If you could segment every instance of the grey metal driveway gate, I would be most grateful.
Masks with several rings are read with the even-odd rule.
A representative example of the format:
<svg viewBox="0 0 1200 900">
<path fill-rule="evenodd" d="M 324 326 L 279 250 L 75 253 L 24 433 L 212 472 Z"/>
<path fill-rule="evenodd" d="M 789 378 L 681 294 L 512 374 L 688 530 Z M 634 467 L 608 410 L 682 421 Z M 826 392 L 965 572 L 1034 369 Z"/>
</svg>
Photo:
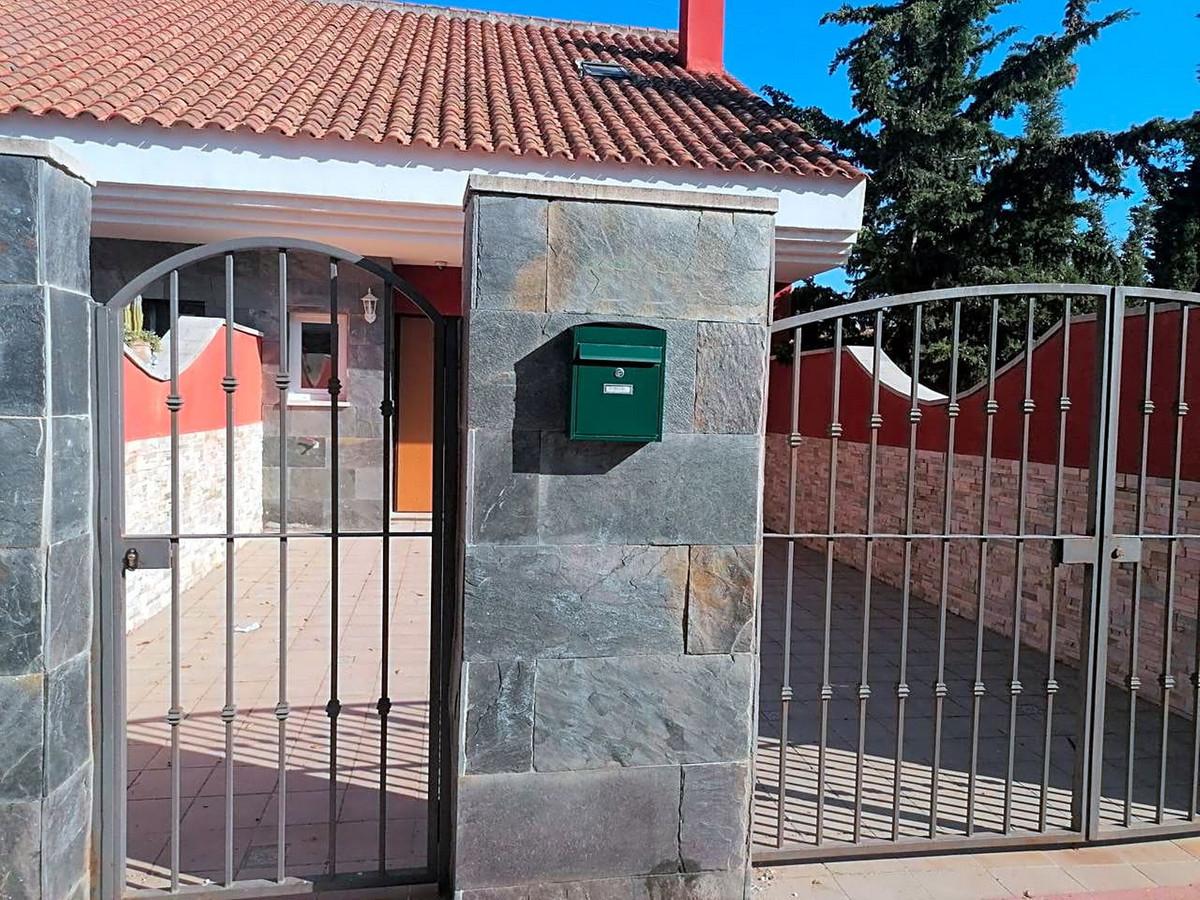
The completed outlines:
<svg viewBox="0 0 1200 900">
<path fill-rule="evenodd" d="M 102 594 L 99 633 L 100 754 L 97 763 L 101 897 L 118 897 L 126 890 L 126 707 L 125 574 L 129 569 L 170 568 L 170 706 L 162 711 L 170 729 L 170 801 L 167 887 L 136 892 L 139 896 L 173 892 L 279 896 L 331 889 L 380 888 L 446 880 L 448 869 L 448 695 L 455 572 L 458 459 L 459 334 L 456 320 L 444 317 L 404 279 L 368 259 L 323 244 L 271 237 L 215 243 L 180 253 L 137 276 L 98 311 L 97 330 L 100 409 L 100 573 Z M 172 334 L 179 334 L 180 272 L 207 260 L 224 260 L 225 390 L 225 458 L 210 475 L 225 482 L 225 527 L 212 533 L 188 533 L 180 520 L 180 413 L 188 400 L 180 391 L 180 341 L 171 341 L 169 356 L 170 528 L 162 533 L 128 534 L 124 532 L 123 348 L 122 311 L 152 285 L 165 282 Z M 279 440 L 279 529 L 239 533 L 233 513 L 239 474 L 233 461 L 234 399 L 242 374 L 234 370 L 234 311 L 238 290 L 234 259 L 245 253 L 264 254 L 278 264 L 279 363 L 274 385 L 263 383 L 264 396 L 279 390 L 279 435 L 287 436 L 289 369 L 301 361 L 289 359 L 289 259 L 311 254 L 326 262 L 327 286 L 307 286 L 309 299 L 327 291 L 333 374 L 329 381 L 329 528 L 296 531 L 288 528 L 289 464 L 286 440 Z M 393 371 L 393 294 L 406 299 L 433 323 L 434 343 L 433 507 L 429 531 L 396 532 L 391 523 L 392 437 L 400 412 L 391 377 L 384 377 L 379 426 L 383 439 L 381 518 L 375 530 L 349 529 L 339 523 L 338 430 L 339 313 L 348 311 L 338 295 L 339 272 L 355 266 L 384 283 L 382 308 L 384 373 Z M 220 712 L 224 741 L 223 776 L 224 816 L 223 874 L 194 885 L 181 883 L 181 785 L 180 730 L 189 726 L 181 699 L 181 593 L 178 557 L 181 540 L 220 540 L 225 544 L 224 705 Z M 249 881 L 235 880 L 234 845 L 236 786 L 234 755 L 239 701 L 233 654 L 237 546 L 265 541 L 278 546 L 277 762 L 278 774 L 277 848 L 272 861 L 273 877 Z M 378 863 L 368 871 L 344 872 L 338 866 L 338 818 L 336 814 L 339 748 L 339 540 L 378 541 L 382 547 L 382 618 L 376 625 L 383 655 L 382 682 L 375 707 L 378 718 L 378 841 L 361 839 L 352 860 L 378 849 Z M 326 706 L 329 780 L 328 861 L 314 872 L 311 860 L 293 865 L 285 853 L 289 767 L 288 568 L 290 548 L 315 539 L 328 542 L 330 628 L 328 634 L 329 693 Z M 395 719 L 388 687 L 390 547 L 401 539 L 428 539 L 430 559 L 426 863 L 398 870 L 388 868 L 385 857 L 389 771 L 389 716 Z"/>
<path fill-rule="evenodd" d="M 1023 284 L 975 287 L 890 297 L 784 318 L 771 328 L 777 347 L 794 337 L 792 364 L 775 362 L 777 381 L 790 380 L 787 402 L 771 404 L 779 420 L 768 437 L 767 521 L 754 857 L 765 862 L 1116 840 L 1199 832 L 1200 707 L 1200 443 L 1189 405 L 1200 385 L 1198 294 L 1094 285 Z M 963 372 L 983 375 L 973 389 L 962 389 Z"/>
</svg>

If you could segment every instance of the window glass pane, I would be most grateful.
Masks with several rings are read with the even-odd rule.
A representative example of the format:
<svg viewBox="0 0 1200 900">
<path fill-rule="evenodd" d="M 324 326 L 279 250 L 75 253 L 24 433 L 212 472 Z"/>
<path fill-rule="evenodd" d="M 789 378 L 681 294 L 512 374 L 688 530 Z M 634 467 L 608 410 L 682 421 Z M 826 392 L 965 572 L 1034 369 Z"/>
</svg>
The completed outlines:
<svg viewBox="0 0 1200 900">
<path fill-rule="evenodd" d="M 300 367 L 301 389 L 327 389 L 332 375 L 332 347 L 333 333 L 330 324 L 303 322 L 301 326 L 301 354 Z"/>
</svg>

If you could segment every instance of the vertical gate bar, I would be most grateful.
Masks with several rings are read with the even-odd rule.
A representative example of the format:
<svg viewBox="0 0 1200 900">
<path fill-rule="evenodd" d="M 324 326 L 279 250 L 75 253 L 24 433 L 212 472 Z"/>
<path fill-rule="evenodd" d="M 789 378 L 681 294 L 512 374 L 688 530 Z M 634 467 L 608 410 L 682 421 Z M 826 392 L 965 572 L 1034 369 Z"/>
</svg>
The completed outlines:
<svg viewBox="0 0 1200 900">
<path fill-rule="evenodd" d="M 384 374 L 383 397 L 380 408 L 383 434 L 382 467 L 381 529 L 383 533 L 381 575 L 382 580 L 381 617 L 381 688 L 376 707 L 380 730 L 378 861 L 380 873 L 386 870 L 386 859 L 388 763 L 388 719 L 392 705 L 389 692 L 390 656 L 390 608 L 391 600 L 390 577 L 390 533 L 393 481 L 393 427 L 394 405 L 393 380 L 397 371 L 394 365 L 394 293 L 391 286 L 384 284 L 383 320 Z"/>
<path fill-rule="evenodd" d="M 785 592 L 783 662 L 782 666 L 779 774 L 776 846 L 782 848 L 785 842 L 785 813 L 786 809 L 788 729 L 791 701 L 793 694 L 791 683 L 791 646 L 794 586 L 795 539 L 789 537 L 787 543 L 787 566 Z M 793 333 L 793 360 L 791 381 L 788 486 L 788 534 L 794 534 L 796 530 L 797 453 L 802 437 L 800 432 L 799 413 L 800 409 L 802 329 L 797 327 Z"/>
<path fill-rule="evenodd" d="M 1130 643 L 1128 659 L 1129 673 L 1125 681 L 1130 695 L 1129 699 L 1124 816 L 1124 826 L 1132 826 L 1132 807 L 1136 730 L 1137 698 L 1141 680 L 1138 676 L 1142 569 L 1140 559 L 1133 563 L 1133 583 L 1130 616 Z M 1141 438 L 1135 518 L 1135 532 L 1139 535 L 1144 532 L 1148 457 L 1151 417 L 1155 409 L 1151 396 L 1153 360 L 1155 303 L 1151 300 L 1146 306 L 1145 356 L 1143 378 L 1143 397 L 1140 420 Z"/>
<path fill-rule="evenodd" d="M 906 700 L 910 693 L 907 681 L 907 660 L 913 541 L 916 476 L 918 426 L 922 416 L 919 401 L 920 363 L 923 305 L 917 304 L 914 309 L 912 345 L 909 426 L 904 525 L 904 550 L 898 678 L 896 686 L 897 708 L 897 729 L 893 781 L 892 841 L 898 841 L 899 835 Z M 957 355 L 958 302 L 954 309 L 955 331 L 953 356 Z M 953 441 L 953 419 L 951 419 L 949 441 Z M 952 405 L 954 396 L 952 387 L 950 399 Z"/>
<path fill-rule="evenodd" d="M 100 859 L 98 882 L 100 897 L 119 896 L 125 883 L 127 814 L 127 743 L 126 652 L 123 554 L 117 542 L 125 533 L 124 494 L 123 388 L 121 378 L 124 354 L 118 309 L 96 305 L 94 320 L 96 378 L 97 452 L 98 467 L 97 506 L 98 612 L 94 622 L 99 664 L 97 689 L 100 716 L 96 806 Z"/>
<path fill-rule="evenodd" d="M 1017 521 L 1014 562 L 1011 666 L 1009 684 L 1010 702 L 1006 776 L 1004 793 L 1003 830 L 1006 834 L 1011 831 L 1014 769 L 1019 698 L 1023 689 L 1020 680 L 1020 644 L 1026 520 L 1027 516 L 1026 493 L 1031 417 L 1035 409 L 1035 403 L 1032 397 L 1032 357 L 1035 336 L 1034 325 L 1036 298 L 1029 296 L 1026 303 L 1026 330 L 1023 365 L 1024 391 L 1022 403 L 1021 448 L 1018 466 L 1017 495 Z"/>
<path fill-rule="evenodd" d="M 983 646 L 985 633 L 984 624 L 987 588 L 989 514 L 992 488 L 992 456 L 995 418 L 1000 406 L 995 398 L 999 305 L 998 298 L 992 297 L 990 311 L 989 361 L 988 365 L 985 436 L 982 481 L 978 575 L 978 584 L 974 682 L 972 689 L 971 745 L 968 778 L 968 802 L 966 830 L 969 837 L 974 834 L 981 704 L 986 690 L 983 680 Z M 945 591 L 944 586 L 941 612 L 944 639 Z M 939 703 L 937 729 L 940 735 L 940 707 Z M 944 563 L 943 574 L 943 585 L 948 574 Z M 942 678 L 939 665 L 939 683 Z"/>
<path fill-rule="evenodd" d="M 329 323 L 331 335 L 331 374 L 328 385 L 330 400 L 330 520 L 330 581 L 331 601 L 330 692 L 326 710 L 329 721 L 329 822 L 328 871 L 331 875 L 337 872 L 337 774 L 338 752 L 338 718 L 340 713 L 338 656 L 339 650 L 339 470 L 338 449 L 339 445 L 340 339 L 338 316 L 338 263 L 336 257 L 329 260 Z"/>
<path fill-rule="evenodd" d="M 1085 704 L 1081 720 L 1072 801 L 1072 827 L 1089 840 L 1099 839 L 1100 796 L 1103 771 L 1107 653 L 1112 568 L 1110 555 L 1112 548 L 1111 532 L 1115 507 L 1116 451 L 1118 433 L 1125 290 L 1118 286 L 1100 297 L 1095 329 L 1097 334 L 1094 376 L 1096 390 L 1088 510 L 1088 534 L 1095 537 L 1096 553 L 1088 569 L 1080 637 L 1081 655 L 1080 670 L 1085 680 Z"/>
<path fill-rule="evenodd" d="M 831 406 L 831 419 L 829 428 L 830 448 L 827 511 L 827 529 L 829 536 L 826 540 L 823 652 L 820 698 L 821 709 L 818 754 L 817 812 L 815 843 L 819 845 L 823 843 L 826 784 L 826 761 L 828 737 L 829 706 L 833 693 L 830 681 L 830 653 L 834 556 L 834 534 L 836 530 L 836 489 L 839 439 L 843 430 L 839 420 L 843 329 L 843 321 L 840 316 L 835 322 L 834 361 Z"/>
<path fill-rule="evenodd" d="M 1160 679 L 1162 712 L 1161 719 L 1158 799 L 1156 821 L 1161 824 L 1164 817 L 1171 692 L 1176 685 L 1172 670 L 1172 650 L 1173 622 L 1176 596 L 1175 581 L 1177 562 L 1177 537 L 1178 519 L 1184 420 L 1188 412 L 1186 397 L 1186 383 L 1189 316 L 1185 305 L 1180 304 L 1181 318 L 1173 463 L 1168 521 L 1169 533 L 1173 535 L 1168 541 L 1163 651 Z M 1189 807 L 1194 806 L 1194 799 L 1189 802 Z"/>
<path fill-rule="evenodd" d="M 288 593 L 287 589 L 289 513 L 288 509 L 287 406 L 290 383 L 289 365 L 290 361 L 287 277 L 287 250 L 280 249 L 278 256 L 278 285 L 280 336 L 279 341 L 279 367 L 276 377 L 276 386 L 279 392 L 279 557 L 278 690 L 275 714 L 278 725 L 277 765 L 278 769 L 278 795 L 276 879 L 281 882 L 285 879 L 287 802 L 287 776 L 286 757 L 287 723 L 290 713 L 288 698 Z"/>
<path fill-rule="evenodd" d="M 170 585 L 171 603 L 170 639 L 171 643 L 171 704 L 167 717 L 171 730 L 171 891 L 178 891 L 180 878 L 181 768 L 180 727 L 182 719 L 181 700 L 181 641 L 180 550 L 179 537 L 181 529 L 179 442 L 180 435 L 178 414 L 183 402 L 179 392 L 179 290 L 178 269 L 169 274 L 170 345 L 169 350 L 170 392 L 166 402 L 170 415 L 170 479 L 171 501 L 170 511 L 171 551 Z"/>
<path fill-rule="evenodd" d="M 857 844 L 861 839 L 862 803 L 868 705 L 870 695 L 869 678 L 869 653 L 874 545 L 875 505 L 877 485 L 877 459 L 879 430 L 883 423 L 879 405 L 882 346 L 883 313 L 881 308 L 875 314 L 872 374 L 872 405 L 868 424 L 869 430 L 867 501 L 865 515 L 865 532 L 864 579 L 860 658 L 860 678 L 858 688 L 859 713 L 855 787 L 853 839 Z"/>
<path fill-rule="evenodd" d="M 1060 566 L 1055 565 L 1051 572 L 1052 582 L 1051 586 L 1050 623 L 1047 654 L 1048 658 L 1047 676 L 1044 684 L 1046 703 L 1043 749 L 1043 764 L 1039 811 L 1039 831 L 1046 831 L 1047 824 L 1053 728 L 1054 701 L 1058 688 L 1056 677 L 1056 634 L 1061 583 Z M 1069 294 L 1064 300 L 1063 329 L 1058 426 L 1058 442 L 1055 474 L 1053 532 L 1056 536 L 1062 532 L 1063 479 L 1067 431 L 1067 416 L 1071 405 L 1069 394 L 1071 313 L 1072 300 Z"/>
<path fill-rule="evenodd" d="M 225 590 L 225 702 L 221 713 L 225 734 L 225 884 L 232 884 L 234 875 L 233 839 L 234 819 L 234 724 L 236 715 L 234 657 L 235 581 L 235 541 L 232 536 L 236 531 L 235 509 L 234 424 L 234 395 L 237 385 L 234 369 L 234 258 L 232 252 L 225 254 L 225 342 L 226 372 L 221 384 L 226 396 L 226 460 L 225 475 L 226 521 L 225 556 L 226 569 Z"/>
</svg>

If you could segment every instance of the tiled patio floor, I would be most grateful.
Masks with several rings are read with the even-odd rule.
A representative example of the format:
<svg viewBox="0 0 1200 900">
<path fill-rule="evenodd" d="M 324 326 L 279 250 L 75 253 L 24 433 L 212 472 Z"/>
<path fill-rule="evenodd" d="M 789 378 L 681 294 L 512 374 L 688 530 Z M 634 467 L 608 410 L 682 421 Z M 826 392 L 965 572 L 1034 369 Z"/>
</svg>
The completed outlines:
<svg viewBox="0 0 1200 900">
<path fill-rule="evenodd" d="M 235 791 L 233 843 L 236 879 L 275 877 L 277 853 L 278 729 L 274 712 L 278 688 L 278 542 L 253 538 L 238 550 L 234 651 L 235 717 L 232 762 Z M 286 806 L 286 862 L 289 875 L 316 875 L 330 870 L 329 720 L 324 709 L 329 698 L 331 633 L 330 546 L 325 538 L 297 538 L 289 541 L 288 700 Z M 338 873 L 379 869 L 380 775 L 380 720 L 375 708 L 381 689 L 382 542 L 378 539 L 342 539 L 340 548 L 339 691 L 341 702 L 334 798 Z M 224 878 L 226 753 L 221 710 L 225 701 L 225 575 L 223 566 L 185 593 L 182 609 L 181 813 L 180 865 L 184 884 Z M 426 860 L 427 736 L 429 672 L 429 540 L 400 536 L 392 538 L 389 601 L 391 608 L 386 808 L 386 868 L 423 867 Z M 165 610 L 128 635 L 128 880 L 131 886 L 166 887 L 170 870 L 170 730 L 164 719 L 170 703 L 170 616 Z"/>
<path fill-rule="evenodd" d="M 791 683 L 795 695 L 790 710 L 784 832 L 786 845 L 813 846 L 816 838 L 817 786 L 825 567 L 824 556 L 797 546 L 791 651 Z M 863 575 L 840 564 L 835 570 L 830 645 L 830 680 L 835 690 L 829 713 L 824 841 L 833 850 L 853 840 L 859 723 L 858 685 L 861 665 Z M 898 717 L 895 687 L 898 680 L 901 615 L 900 592 L 877 582 L 873 585 L 868 679 L 870 686 L 863 767 L 862 840 L 891 839 Z M 933 695 L 938 647 L 936 606 L 915 600 L 910 604 L 906 715 L 899 799 L 901 837 L 928 835 L 935 721 Z M 776 847 L 786 544 L 775 540 L 766 548 L 762 631 L 763 645 L 755 841 L 759 847 Z M 951 614 L 947 621 L 945 680 L 950 692 L 945 700 L 939 771 L 938 832 L 945 835 L 965 834 L 972 717 L 971 688 L 975 678 L 976 624 Z M 995 833 L 1003 830 L 1005 786 L 1008 762 L 1011 638 L 985 631 L 982 679 L 988 690 L 981 705 L 976 817 L 978 831 Z M 1016 834 L 1041 830 L 1047 655 L 1022 647 L 1019 678 L 1024 688 L 1017 707 L 1011 829 Z M 1080 697 L 1077 671 L 1059 663 L 1051 742 L 1045 828 L 1069 828 Z M 1111 685 L 1106 695 L 1107 727 L 1102 785 L 1102 816 L 1116 830 L 1124 813 L 1128 693 Z M 1153 822 L 1157 811 L 1160 708 L 1141 700 L 1138 706 L 1132 809 L 1135 824 Z M 1185 819 L 1191 783 L 1192 722 L 1173 715 L 1170 723 L 1165 821 Z"/>
<path fill-rule="evenodd" d="M 1200 839 L 1190 838 L 1184 840 L 1047 851 L 1023 850 L 982 854 L 851 861 L 822 864 L 759 867 L 755 871 L 751 896 L 757 900 L 986 900 L 1016 897 L 1055 900 L 1193 900 L 1200 896 Z"/>
</svg>

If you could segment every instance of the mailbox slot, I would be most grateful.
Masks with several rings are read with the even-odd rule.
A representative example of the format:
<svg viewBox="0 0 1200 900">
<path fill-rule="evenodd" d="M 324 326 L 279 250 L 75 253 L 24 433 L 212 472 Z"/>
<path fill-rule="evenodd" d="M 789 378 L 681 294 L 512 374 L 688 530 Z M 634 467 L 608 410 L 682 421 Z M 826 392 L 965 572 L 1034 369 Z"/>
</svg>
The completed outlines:
<svg viewBox="0 0 1200 900">
<path fill-rule="evenodd" d="M 661 441 L 665 376 L 666 334 L 663 330 L 647 326 L 625 325 L 580 325 L 572 330 L 570 438 L 576 440 L 627 442 Z"/>
</svg>

